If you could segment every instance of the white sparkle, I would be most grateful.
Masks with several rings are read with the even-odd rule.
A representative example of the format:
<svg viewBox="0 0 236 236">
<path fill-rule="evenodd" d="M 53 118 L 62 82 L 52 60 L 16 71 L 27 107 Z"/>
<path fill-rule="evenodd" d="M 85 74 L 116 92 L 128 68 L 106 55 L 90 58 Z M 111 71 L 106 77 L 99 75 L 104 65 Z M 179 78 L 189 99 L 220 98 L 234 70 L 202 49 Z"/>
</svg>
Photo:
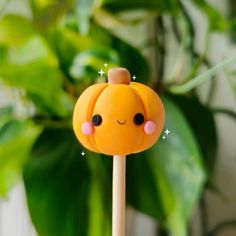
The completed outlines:
<svg viewBox="0 0 236 236">
<path fill-rule="evenodd" d="M 82 150 L 81 155 L 84 156 L 85 154 L 84 150 L 83 152 Z"/>
<path fill-rule="evenodd" d="M 104 66 L 105 67 L 109 66 L 108 65 L 105 61 Z"/>
<path fill-rule="evenodd" d="M 105 73 L 102 69 L 102 67 L 98 73 L 101 75 L 99 76 L 103 76 L 104 72 Z"/>
<path fill-rule="evenodd" d="M 132 78 L 134 81 L 136 78 L 135 74 Z"/>
<path fill-rule="evenodd" d="M 162 136 L 163 141 L 165 139 L 167 138 L 164 136 Z"/>
<path fill-rule="evenodd" d="M 170 132 L 167 128 L 164 132 L 168 135 Z"/>
</svg>

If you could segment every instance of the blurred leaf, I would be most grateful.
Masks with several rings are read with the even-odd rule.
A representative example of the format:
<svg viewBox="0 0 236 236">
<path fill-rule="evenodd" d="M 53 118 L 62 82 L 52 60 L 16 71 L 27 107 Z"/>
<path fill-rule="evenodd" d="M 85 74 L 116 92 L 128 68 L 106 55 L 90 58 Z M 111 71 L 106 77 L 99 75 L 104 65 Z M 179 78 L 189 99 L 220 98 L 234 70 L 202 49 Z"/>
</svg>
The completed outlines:
<svg viewBox="0 0 236 236">
<path fill-rule="evenodd" d="M 66 75 L 69 75 L 69 69 L 73 61 L 73 60 L 77 53 L 95 46 L 93 40 L 88 36 L 82 36 L 73 30 L 65 27 L 60 27 L 62 28 L 57 28 L 52 31 L 50 35 L 50 41 L 51 45 L 53 48 L 59 59 L 61 67 L 63 71 Z"/>
<path fill-rule="evenodd" d="M 217 136 L 215 123 L 213 113 L 209 108 L 201 104 L 199 100 L 195 97 L 174 96 L 173 99 L 183 111 L 193 130 L 201 149 L 202 155 L 203 153 L 203 158 L 208 175 L 208 181 L 213 181 L 213 176 L 216 159 L 217 149 Z"/>
<path fill-rule="evenodd" d="M 154 172 L 155 170 L 150 164 L 148 160 L 148 156 L 147 152 L 142 152 L 144 153 L 128 156 L 127 159 L 127 181 L 126 186 L 127 203 L 136 209 L 144 213 L 149 215 L 154 218 L 158 219 L 159 221 L 163 221 L 165 217 L 165 210 L 162 205 L 161 198 L 156 177 Z"/>
<path fill-rule="evenodd" d="M 131 74 L 131 78 L 134 74 L 137 77 L 136 82 L 141 82 L 146 84 L 149 82 L 150 78 L 150 70 L 148 62 L 140 52 L 140 51 L 127 43 L 115 37 L 113 37 L 112 43 L 111 47 L 114 47 L 119 54 L 121 66 L 127 68 Z"/>
<path fill-rule="evenodd" d="M 107 173 L 102 163 L 102 159 L 97 155 L 86 152 L 86 156 L 82 157 L 80 153 L 83 150 L 75 138 L 71 130 L 65 129 L 46 129 L 39 138 L 36 143 L 31 154 L 31 158 L 25 167 L 24 172 L 24 178 L 30 214 L 39 236 L 73 236 L 77 235 L 90 236 L 111 236 L 111 192 L 110 179 L 106 177 Z"/>
<path fill-rule="evenodd" d="M 187 222 L 200 194 L 204 182 L 205 174 L 202 166 L 201 157 L 198 147 L 188 122 L 178 108 L 168 98 L 163 98 L 166 114 L 166 126 L 170 131 L 169 135 L 164 134 L 166 139 L 161 138 L 153 147 L 144 153 L 138 154 L 139 158 L 133 157 L 133 160 L 129 159 L 129 165 L 133 164 L 135 168 L 139 167 L 129 180 L 129 183 L 133 183 L 131 190 L 133 199 L 129 200 L 132 205 L 139 210 L 143 211 L 153 217 L 163 220 L 164 215 L 164 221 L 172 236 L 183 236 L 187 235 Z M 139 172 L 143 167 L 145 172 L 139 176 Z M 152 196 L 157 196 L 155 201 Z"/>
<path fill-rule="evenodd" d="M 74 59 L 73 63 L 70 69 L 70 73 L 73 78 L 79 80 L 83 79 L 87 81 L 90 84 L 96 82 L 97 77 L 99 77 L 98 71 L 102 68 L 103 68 L 105 72 L 107 72 L 107 68 L 103 67 L 105 62 L 109 62 L 108 68 L 111 67 L 116 67 L 119 63 L 119 58 L 116 52 L 117 51 L 115 51 L 108 47 L 95 47 L 97 48 L 93 48 L 89 49 L 77 54 Z"/>
<path fill-rule="evenodd" d="M 210 79 L 214 78 L 215 74 L 216 76 L 217 74 L 228 66 L 236 61 L 236 57 L 234 56 L 232 57 L 227 59 L 219 63 L 210 69 L 197 76 L 191 80 L 181 85 L 173 85 L 169 87 L 169 91 L 175 94 L 181 94 L 189 92 L 192 89 L 197 87 L 206 81 Z"/>
<path fill-rule="evenodd" d="M 33 15 L 34 22 L 41 30 L 45 31 L 51 25 L 55 26 L 54 25 L 60 18 L 61 16 L 70 10 L 73 5 L 73 0 L 28 0 L 30 3 L 31 8 Z"/>
<path fill-rule="evenodd" d="M 18 182 L 21 177 L 22 167 L 28 157 L 31 148 L 34 141 L 38 135 L 40 131 L 40 129 L 36 127 L 31 123 L 26 121 L 9 120 L 2 124 L 2 114 L 1 114 L 0 135 L 0 196 L 5 197 L 12 186 L 13 186 Z M 1 108 L 1 113 L 4 112 Z"/>
<path fill-rule="evenodd" d="M 50 36 L 50 41 L 52 46 L 60 61 L 60 66 L 67 77 L 72 84 L 75 92 L 75 96 L 77 96 L 88 86 L 95 81 L 99 76 L 98 71 L 103 67 L 104 69 L 104 63 L 107 62 L 111 66 L 118 63 L 119 59 L 119 55 L 113 48 L 109 46 L 110 40 L 111 42 L 110 36 L 99 33 L 97 29 L 92 31 L 97 34 L 93 36 L 90 35 L 82 36 L 72 28 L 67 27 L 61 27 L 53 31 Z"/>
<path fill-rule="evenodd" d="M 162 0 L 158 1 L 154 0 L 145 0 L 147 1 L 139 0 L 132 0 L 128 1 L 124 0 L 104 0 L 103 2 L 103 6 L 107 9 L 108 9 L 114 12 L 119 11 L 125 10 L 140 9 L 144 9 L 152 11 L 156 11 L 155 10 L 159 12 L 162 11 L 173 11 L 177 9 L 179 5 L 177 0 L 166 0 L 168 1 Z"/>
<path fill-rule="evenodd" d="M 236 96 L 236 72 L 234 71 L 230 73 L 228 73 L 227 78 L 228 81 L 230 86 L 232 89 L 233 94 Z"/>
<path fill-rule="evenodd" d="M 0 110 L 0 130 L 4 124 L 5 126 L 5 123 L 13 118 L 13 107 L 11 106 L 3 106 L 5 107 L 1 107 Z"/>
<path fill-rule="evenodd" d="M 78 24 L 80 33 L 83 34 L 87 34 L 89 29 L 90 23 L 90 18 L 95 7 L 101 1 L 93 0 L 75 0 L 75 10 Z"/>
<path fill-rule="evenodd" d="M 210 4 L 208 3 L 204 0 L 193 0 L 196 5 L 204 12 L 209 21 L 211 31 L 212 30 L 224 31 L 229 27 L 228 22 L 219 11 Z"/>
<path fill-rule="evenodd" d="M 73 30 L 68 28 L 61 28 L 54 31 L 51 35 L 51 43 L 54 47 L 54 49 L 58 56 L 64 73 L 70 78 L 77 77 L 88 85 L 88 82 L 94 81 L 97 78 L 90 78 L 94 76 L 98 76 L 98 72 L 105 62 L 107 62 L 109 66 L 119 63 L 119 65 L 128 68 L 132 75 L 136 75 L 138 81 L 141 82 L 147 83 L 150 78 L 150 69 L 146 60 L 138 50 L 127 43 L 115 37 L 103 29 L 92 24 L 90 36 L 82 36 Z M 75 62 L 79 59 L 79 63 Z"/>
<path fill-rule="evenodd" d="M 36 32 L 27 19 L 22 17 L 23 16 L 11 15 L 5 15 L 4 17 L 0 19 L 0 44 L 4 44 L 8 47 L 15 47 L 20 46 L 26 42 L 32 35 L 36 33 Z"/>
<path fill-rule="evenodd" d="M 10 85 L 26 89 L 30 98 L 33 100 L 40 112 L 54 115 L 65 116 L 71 113 L 72 107 L 68 98 L 63 92 L 62 87 L 62 75 L 59 69 L 57 59 L 43 38 L 35 32 L 32 25 L 25 19 L 19 16 L 5 16 L 0 23 L 0 42 L 5 48 L 5 56 L 4 60 L 0 62 L 0 78 Z"/>
<path fill-rule="evenodd" d="M 7 58 L 7 48 L 4 46 L 0 45 L 0 61 L 3 62 L 1 63 L 6 62 Z"/>
</svg>

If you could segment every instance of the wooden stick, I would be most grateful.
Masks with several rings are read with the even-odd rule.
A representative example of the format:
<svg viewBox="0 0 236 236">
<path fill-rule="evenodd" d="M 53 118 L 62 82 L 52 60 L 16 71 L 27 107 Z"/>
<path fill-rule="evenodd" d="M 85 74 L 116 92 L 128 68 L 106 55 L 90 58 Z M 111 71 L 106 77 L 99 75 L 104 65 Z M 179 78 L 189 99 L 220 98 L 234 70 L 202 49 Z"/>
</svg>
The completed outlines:
<svg viewBox="0 0 236 236">
<path fill-rule="evenodd" d="M 126 179 L 126 156 L 121 156 L 115 155 L 113 158 L 113 187 L 112 218 L 112 236 L 125 236 L 125 189 L 126 183 L 125 185 Z"/>
</svg>

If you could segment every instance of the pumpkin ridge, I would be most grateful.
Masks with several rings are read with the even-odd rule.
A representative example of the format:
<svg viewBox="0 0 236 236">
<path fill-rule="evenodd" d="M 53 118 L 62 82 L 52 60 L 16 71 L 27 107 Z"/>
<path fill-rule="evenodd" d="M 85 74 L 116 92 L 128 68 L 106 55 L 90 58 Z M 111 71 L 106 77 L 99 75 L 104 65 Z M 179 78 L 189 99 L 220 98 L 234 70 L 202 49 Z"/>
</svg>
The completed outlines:
<svg viewBox="0 0 236 236">
<path fill-rule="evenodd" d="M 90 111 L 88 111 L 89 120 L 91 119 L 92 115 L 94 112 L 94 108 L 96 103 L 98 99 L 104 91 L 109 85 L 107 83 L 106 86 L 102 89 L 101 90 L 101 91 L 97 94 L 96 99 L 95 98 L 92 102 Z M 100 152 L 102 152 L 98 146 L 95 138 L 93 134 L 91 137 L 91 138 L 93 141 L 93 143 L 96 149 Z"/>
<path fill-rule="evenodd" d="M 132 91 L 137 97 L 140 101 L 142 105 L 143 111 L 144 109 L 144 114 L 145 118 L 147 117 L 147 113 L 144 105 L 142 100 L 139 95 L 133 87 L 131 85 L 133 84 L 131 84 L 129 85 Z M 135 147 L 133 152 L 134 152 L 139 149 L 139 148 L 142 144 L 144 140 L 144 134 L 142 131 L 142 138 L 140 143 Z M 135 84 L 132 85 L 135 86 Z"/>
</svg>

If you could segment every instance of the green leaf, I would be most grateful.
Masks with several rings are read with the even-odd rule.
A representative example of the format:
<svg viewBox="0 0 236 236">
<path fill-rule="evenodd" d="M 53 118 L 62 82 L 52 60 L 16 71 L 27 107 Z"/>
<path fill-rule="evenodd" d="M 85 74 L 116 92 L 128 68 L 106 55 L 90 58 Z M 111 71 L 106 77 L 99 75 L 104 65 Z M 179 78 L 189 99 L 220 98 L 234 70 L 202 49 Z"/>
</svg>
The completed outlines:
<svg viewBox="0 0 236 236">
<path fill-rule="evenodd" d="M 163 221 L 165 217 L 165 211 L 162 205 L 161 198 L 156 177 L 155 176 L 155 170 L 150 164 L 148 160 L 149 158 L 147 152 L 142 153 L 137 155 L 132 155 L 127 157 L 127 179 L 126 186 L 127 204 L 144 213 L 149 215 L 154 218 L 158 219 L 158 221 Z"/>
<path fill-rule="evenodd" d="M 207 107 L 201 104 L 199 100 L 195 97 L 174 96 L 173 98 L 175 102 L 176 102 L 183 112 L 196 136 L 198 142 L 200 146 L 204 162 L 204 166 L 207 168 L 208 178 L 209 184 L 212 184 L 215 164 L 217 155 L 217 144 L 218 146 L 216 127 L 214 119 L 213 112 Z"/>
<path fill-rule="evenodd" d="M 71 114 L 72 106 L 70 101 L 63 91 L 62 86 L 62 75 L 59 69 L 58 61 L 46 42 L 34 29 L 30 22 L 19 16 L 5 16 L 0 22 L 0 44 L 3 45 L 5 52 L 4 60 L 0 62 L 0 79 L 11 86 L 22 88 L 26 90 L 28 95 L 33 101 L 38 109 L 39 112 L 50 115 L 66 116 L 69 112 Z"/>
<path fill-rule="evenodd" d="M 75 56 L 80 52 L 84 50 L 87 50 L 98 45 L 96 44 L 98 43 L 94 43 L 94 41 L 91 37 L 78 34 L 78 32 L 66 27 L 61 27 L 53 30 L 50 35 L 50 43 L 56 54 L 59 59 L 61 67 L 64 73 L 69 76 L 69 69 L 71 65 L 73 62 Z"/>
<path fill-rule="evenodd" d="M 96 80 L 99 76 L 98 72 L 102 67 L 105 72 L 107 72 L 108 68 L 115 67 L 119 64 L 119 57 L 117 52 L 108 47 L 100 47 L 102 46 L 94 48 L 89 49 L 77 54 L 74 59 L 73 63 L 70 69 L 70 73 L 72 77 L 73 78 L 77 80 L 85 80 L 90 84 L 96 82 Z M 107 68 L 103 67 L 105 62 L 109 62 L 109 64 Z"/>
<path fill-rule="evenodd" d="M 40 129 L 34 126 L 32 123 L 25 121 L 9 120 L 2 124 L 2 117 L 1 115 L 0 132 L 0 197 L 6 197 L 9 190 L 20 180 L 22 171 L 22 167 L 28 157 L 33 143 L 40 131 Z"/>
<path fill-rule="evenodd" d="M 234 56 L 232 57 L 227 59 L 219 63 L 210 69 L 197 76 L 191 80 L 181 85 L 173 85 L 169 87 L 169 91 L 175 94 L 182 94 L 188 92 L 194 88 L 198 87 L 200 85 L 206 81 L 210 79 L 215 78 L 213 77 L 219 73 L 219 72 L 223 70 L 228 66 L 232 64 L 236 61 L 236 56 Z"/>
<path fill-rule="evenodd" d="M 114 47 L 117 52 L 119 53 L 120 61 L 120 65 L 128 69 L 131 75 L 131 78 L 134 74 L 137 77 L 136 82 L 141 82 L 147 84 L 150 80 L 150 70 L 149 65 L 147 61 L 137 48 L 135 48 L 129 44 L 123 41 L 116 37 L 113 37 L 111 47 Z"/>
<path fill-rule="evenodd" d="M 188 123 L 179 109 L 168 98 L 163 98 L 166 114 L 166 126 L 170 131 L 170 135 L 163 134 L 167 138 L 163 140 L 162 138 L 150 149 L 144 153 L 138 154 L 139 158 L 133 157 L 132 163 L 137 162 L 133 168 L 137 168 L 136 173 L 131 175 L 130 184 L 134 183 L 131 188 L 133 199 L 129 200 L 132 205 L 139 210 L 143 211 L 153 217 L 159 220 L 166 225 L 172 236 L 183 236 L 187 235 L 187 223 L 199 196 L 205 179 L 205 173 L 202 166 L 202 162 L 200 152 L 196 140 Z M 152 198 L 156 195 L 156 199 Z"/>
<path fill-rule="evenodd" d="M 90 18 L 93 13 L 95 6 L 96 8 L 100 1 L 92 0 L 75 0 L 75 10 L 78 24 L 80 33 L 83 34 L 87 34 L 89 30 L 90 22 Z"/>
<path fill-rule="evenodd" d="M 84 81 L 87 87 L 88 84 L 95 80 L 101 67 L 107 62 L 109 66 L 118 65 L 128 68 L 132 75 L 136 75 L 137 81 L 147 83 L 150 78 L 150 69 L 146 59 L 144 57 L 138 50 L 127 43 L 114 36 L 98 26 L 92 25 L 90 34 L 82 37 L 79 33 L 69 28 L 63 27 L 54 31 L 51 36 L 51 44 L 54 45 L 54 49 L 57 54 L 63 69 L 63 71 L 70 79 L 76 78 L 77 80 Z"/>
<path fill-rule="evenodd" d="M 4 17 L 0 19 L 0 44 L 4 44 L 8 47 L 16 47 L 21 45 L 25 43 L 32 35 L 36 33 L 33 27 L 29 24 L 28 20 L 20 16 L 14 15 L 5 15 Z"/>
<path fill-rule="evenodd" d="M 167 138 L 157 143 L 150 151 L 150 164 L 157 168 L 155 173 L 158 181 L 163 205 L 165 209 L 167 217 L 166 221 L 169 229 L 172 235 L 187 235 L 187 223 L 190 216 L 200 194 L 205 178 L 205 172 L 202 165 L 202 160 L 197 143 L 190 127 L 180 111 L 169 99 L 163 99 L 166 112 L 166 121 L 165 125 L 171 132 Z"/>
<path fill-rule="evenodd" d="M 13 107 L 11 106 L 3 106 L 5 107 L 1 107 L 0 110 L 0 130 L 4 124 L 13 118 Z"/>
<path fill-rule="evenodd" d="M 31 158 L 26 165 L 24 171 L 24 180 L 26 189 L 28 205 L 31 217 L 39 236 L 73 236 L 77 235 L 90 236 L 111 236 L 111 178 L 107 178 L 107 172 L 103 163 L 103 159 L 98 155 L 92 154 L 86 151 L 85 157 L 81 157 L 82 148 L 76 140 L 72 131 L 68 129 L 45 129 L 37 141 L 31 154 Z"/>
</svg>

